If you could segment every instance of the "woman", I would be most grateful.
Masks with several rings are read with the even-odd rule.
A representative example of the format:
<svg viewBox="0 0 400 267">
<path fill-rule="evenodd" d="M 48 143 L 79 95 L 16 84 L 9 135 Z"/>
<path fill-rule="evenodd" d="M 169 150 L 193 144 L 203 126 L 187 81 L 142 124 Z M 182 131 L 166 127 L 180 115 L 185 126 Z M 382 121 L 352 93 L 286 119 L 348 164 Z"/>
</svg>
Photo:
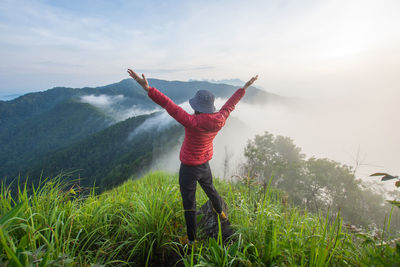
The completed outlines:
<svg viewBox="0 0 400 267">
<path fill-rule="evenodd" d="M 194 114 L 189 114 L 176 104 L 170 99 L 155 88 L 149 86 L 148 81 L 143 73 L 141 77 L 132 70 L 128 69 L 129 75 L 139 83 L 148 94 L 153 101 L 162 107 L 177 121 L 185 127 L 185 137 L 180 152 L 180 158 L 181 164 L 179 174 L 179 181 L 184 210 L 184 214 L 186 222 L 188 239 L 190 245 L 194 242 L 196 235 L 196 202 L 195 197 L 197 181 L 209 198 L 213 206 L 215 211 L 219 216 L 222 221 L 228 219 L 222 210 L 221 199 L 212 182 L 212 174 L 210 169 L 209 162 L 213 155 L 213 140 L 219 131 L 224 125 L 230 113 L 234 110 L 235 106 L 244 95 L 247 88 L 253 84 L 257 79 L 258 75 L 252 78 L 241 88 L 236 91 L 217 113 L 214 104 L 215 97 L 210 91 L 204 90 L 199 90 L 193 98 L 188 101 L 194 110 Z"/>
</svg>

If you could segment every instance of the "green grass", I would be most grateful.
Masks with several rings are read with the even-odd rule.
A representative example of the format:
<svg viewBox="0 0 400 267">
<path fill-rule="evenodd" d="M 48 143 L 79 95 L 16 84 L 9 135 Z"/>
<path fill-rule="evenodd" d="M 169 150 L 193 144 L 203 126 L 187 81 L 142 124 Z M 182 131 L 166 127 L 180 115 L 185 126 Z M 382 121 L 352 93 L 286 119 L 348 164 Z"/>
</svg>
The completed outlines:
<svg viewBox="0 0 400 267">
<path fill-rule="evenodd" d="M 215 184 L 221 195 L 228 204 L 230 220 L 236 232 L 233 240 L 223 244 L 221 236 L 217 240 L 204 238 L 199 240 L 193 250 L 179 244 L 178 237 L 185 234 L 184 220 L 177 176 L 161 172 L 151 173 L 138 180 L 131 180 L 116 188 L 98 195 L 91 193 L 76 197 L 77 186 L 60 182 L 62 177 L 57 177 L 29 193 L 25 185 L 19 186 L 19 192 L 13 197 L 7 188 L 2 186 L 0 196 L 0 264 L 11 266 L 156 266 L 170 266 L 175 264 L 189 266 L 400 266 L 400 245 L 396 246 L 387 241 L 395 237 L 387 236 L 390 217 L 380 238 L 367 233 L 354 235 L 347 232 L 343 226 L 340 216 L 333 217 L 326 214 L 311 214 L 304 210 L 289 206 L 281 201 L 280 192 L 270 188 L 264 193 L 263 189 L 241 183 L 230 183 L 216 179 Z M 199 206 L 208 200 L 199 186 L 197 198 Z"/>
</svg>

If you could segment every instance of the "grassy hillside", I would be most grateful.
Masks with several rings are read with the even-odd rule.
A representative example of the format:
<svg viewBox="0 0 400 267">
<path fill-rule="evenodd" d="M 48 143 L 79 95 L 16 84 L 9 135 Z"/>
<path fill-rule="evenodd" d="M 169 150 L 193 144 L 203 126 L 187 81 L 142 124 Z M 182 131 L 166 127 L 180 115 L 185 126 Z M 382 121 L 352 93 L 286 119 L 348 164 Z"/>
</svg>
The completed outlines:
<svg viewBox="0 0 400 267">
<path fill-rule="evenodd" d="M 193 250 L 179 244 L 178 237 L 185 234 L 183 214 L 177 176 L 164 173 L 151 173 L 136 181 L 130 180 L 118 187 L 99 195 L 79 193 L 81 189 L 72 183 L 68 184 L 59 184 L 60 177 L 44 184 L 29 197 L 23 186 L 18 196 L 12 199 L 6 188 L 2 188 L 0 200 L 0 262 L 5 265 L 16 266 L 101 266 L 105 265 L 124 266 L 172 266 L 176 263 L 187 266 L 399 266 L 400 258 L 400 246 L 394 247 L 387 240 L 393 238 L 386 235 L 386 229 L 375 237 L 368 233 L 353 235 L 347 232 L 339 217 L 334 218 L 324 215 L 314 215 L 287 205 L 278 191 L 268 189 L 265 195 L 260 188 L 240 183 L 232 183 L 216 180 L 216 186 L 228 205 L 230 219 L 234 226 L 236 232 L 234 241 L 223 245 L 220 240 L 200 238 L 199 242 Z M 198 190 L 198 207 L 206 201 L 206 197 L 202 191 Z"/>
</svg>

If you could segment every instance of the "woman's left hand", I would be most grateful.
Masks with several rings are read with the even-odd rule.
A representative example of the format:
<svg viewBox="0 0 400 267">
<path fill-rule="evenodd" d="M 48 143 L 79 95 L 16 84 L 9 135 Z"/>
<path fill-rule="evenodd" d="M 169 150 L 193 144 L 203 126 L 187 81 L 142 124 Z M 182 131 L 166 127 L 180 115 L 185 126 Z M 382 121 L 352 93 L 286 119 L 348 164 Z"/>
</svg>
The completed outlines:
<svg viewBox="0 0 400 267">
<path fill-rule="evenodd" d="M 253 77 L 244 85 L 243 89 L 244 88 L 245 90 L 249 87 L 258 79 L 258 75 L 257 75 Z"/>
</svg>

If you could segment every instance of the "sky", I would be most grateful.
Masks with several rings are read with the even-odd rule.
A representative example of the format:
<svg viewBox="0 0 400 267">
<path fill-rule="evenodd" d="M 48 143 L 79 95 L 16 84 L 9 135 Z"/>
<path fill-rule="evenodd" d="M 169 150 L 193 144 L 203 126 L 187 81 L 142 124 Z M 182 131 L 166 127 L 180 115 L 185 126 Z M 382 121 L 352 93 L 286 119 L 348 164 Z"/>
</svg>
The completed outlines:
<svg viewBox="0 0 400 267">
<path fill-rule="evenodd" d="M 170 80 L 209 79 L 217 80 L 235 78 L 246 80 L 258 73 L 259 79 L 255 85 L 265 90 L 281 95 L 305 99 L 307 108 L 301 113 L 280 112 L 263 110 L 284 118 L 285 124 L 276 124 L 275 132 L 290 136 L 311 155 L 325 156 L 349 163 L 360 150 L 365 161 L 384 170 L 400 173 L 398 136 L 400 131 L 399 107 L 400 91 L 400 1 L 381 0 L 345 1 L 299 1 L 291 0 L 251 1 L 122 1 L 93 1 L 87 0 L 75 1 L 1 0 L 0 8 L 0 96 L 45 90 L 57 86 L 78 87 L 107 85 L 129 77 L 125 70 L 129 67 L 149 77 Z"/>
<path fill-rule="evenodd" d="M 364 92 L 361 84 L 373 82 L 379 84 L 384 80 L 394 87 L 395 75 L 399 67 L 400 5 L 399 1 L 250 1 L 104 1 L 73 1 L 1 0 L 0 5 L 0 95 L 43 90 L 58 86 L 80 87 L 105 85 L 126 78 L 126 67 L 131 67 L 152 77 L 171 80 L 239 78 L 245 80 L 255 74 L 260 74 L 259 86 L 281 95 L 315 97 L 326 96 L 341 97 L 351 91 L 356 94 Z"/>
</svg>

